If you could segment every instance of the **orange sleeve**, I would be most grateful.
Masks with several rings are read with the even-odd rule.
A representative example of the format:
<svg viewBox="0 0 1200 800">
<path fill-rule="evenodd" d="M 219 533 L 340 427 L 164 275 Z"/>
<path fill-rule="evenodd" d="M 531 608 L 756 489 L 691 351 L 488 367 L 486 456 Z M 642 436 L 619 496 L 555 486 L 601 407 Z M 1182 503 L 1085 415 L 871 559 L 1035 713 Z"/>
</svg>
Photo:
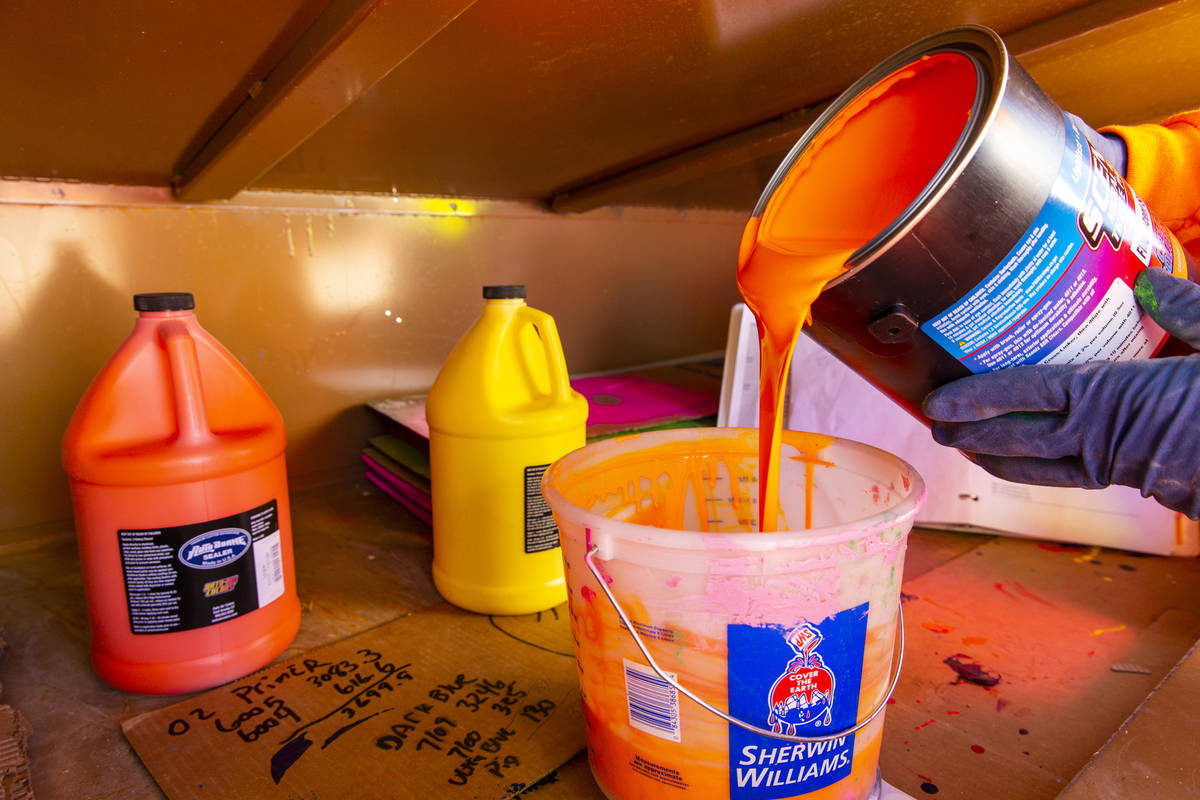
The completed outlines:
<svg viewBox="0 0 1200 800">
<path fill-rule="evenodd" d="M 1102 132 L 1119 134 L 1126 142 L 1128 155 L 1126 179 L 1135 192 L 1144 200 L 1157 218 L 1173 232 L 1183 246 L 1193 253 L 1200 253 L 1200 110 L 1178 114 L 1159 124 L 1105 127 Z"/>
</svg>

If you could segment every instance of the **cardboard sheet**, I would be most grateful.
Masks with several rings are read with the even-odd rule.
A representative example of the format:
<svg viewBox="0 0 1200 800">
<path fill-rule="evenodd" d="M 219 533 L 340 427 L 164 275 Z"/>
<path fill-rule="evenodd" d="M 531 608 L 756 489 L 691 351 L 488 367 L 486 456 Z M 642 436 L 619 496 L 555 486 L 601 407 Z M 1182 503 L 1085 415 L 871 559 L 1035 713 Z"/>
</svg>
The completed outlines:
<svg viewBox="0 0 1200 800">
<path fill-rule="evenodd" d="M 502 799 L 531 786 L 584 748 L 584 732 L 566 607 L 524 617 L 487 617 L 440 605 L 269 667 L 244 679 L 124 722 L 125 736 L 171 800 L 190 798 L 409 797 Z"/>
</svg>

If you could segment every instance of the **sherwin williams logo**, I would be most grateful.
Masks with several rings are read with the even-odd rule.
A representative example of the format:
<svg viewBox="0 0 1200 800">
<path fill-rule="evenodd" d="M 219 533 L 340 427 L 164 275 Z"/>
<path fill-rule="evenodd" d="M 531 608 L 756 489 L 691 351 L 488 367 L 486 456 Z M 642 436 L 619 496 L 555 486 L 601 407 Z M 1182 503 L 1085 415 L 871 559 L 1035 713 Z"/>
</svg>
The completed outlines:
<svg viewBox="0 0 1200 800">
<path fill-rule="evenodd" d="M 823 637 L 820 631 L 810 623 L 805 623 L 785 636 L 785 640 L 796 656 L 790 660 L 783 674 L 775 681 L 770 693 L 768 721 L 773 732 L 795 735 L 798 727 L 813 723 L 817 726 L 828 726 L 831 721 L 836 679 L 833 673 L 827 669 L 821 656 L 816 650 Z"/>
<path fill-rule="evenodd" d="M 812 737 L 851 727 L 857 719 L 869 604 L 864 603 L 819 621 L 799 620 L 790 625 L 727 625 L 729 702 L 732 715 L 779 734 Z M 758 734 L 730 725 L 729 730 L 730 800 L 776 800 L 801 796 L 833 784 L 850 775 L 854 762 L 855 734 L 838 735 L 816 742 L 790 742 Z"/>
<path fill-rule="evenodd" d="M 178 558 L 184 565 L 198 569 L 214 569 L 232 563 L 246 553 L 251 544 L 251 537 L 247 531 L 236 528 L 226 528 L 204 533 L 191 539 L 180 548 Z"/>
</svg>

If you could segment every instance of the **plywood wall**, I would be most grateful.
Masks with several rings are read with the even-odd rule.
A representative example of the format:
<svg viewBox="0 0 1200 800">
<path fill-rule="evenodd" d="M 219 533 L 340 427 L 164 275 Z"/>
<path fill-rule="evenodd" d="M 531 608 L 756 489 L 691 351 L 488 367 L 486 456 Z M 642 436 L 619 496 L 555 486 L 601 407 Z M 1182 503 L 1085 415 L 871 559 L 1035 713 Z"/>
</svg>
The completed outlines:
<svg viewBox="0 0 1200 800">
<path fill-rule="evenodd" d="M 193 291 L 200 321 L 251 370 L 280 408 L 289 429 L 289 467 L 295 486 L 348 474 L 374 421 L 362 405 L 370 400 L 422 392 L 430 386 L 443 359 L 480 310 L 480 286 L 490 283 L 527 283 L 530 303 L 556 317 L 571 370 L 578 373 L 675 358 L 723 349 L 730 305 L 737 300 L 734 276 L 736 247 L 744 217 L 734 213 L 611 208 L 579 215 L 551 215 L 524 204 L 417 198 L 245 193 L 234 203 L 187 206 L 171 203 L 163 190 L 5 181 L 0 184 L 0 363 L 5 368 L 0 410 L 6 429 L 0 475 L 0 530 L 70 517 L 67 481 L 59 465 L 59 445 L 67 420 L 88 382 L 130 331 L 135 317 L 131 296 L 138 291 Z"/>
</svg>

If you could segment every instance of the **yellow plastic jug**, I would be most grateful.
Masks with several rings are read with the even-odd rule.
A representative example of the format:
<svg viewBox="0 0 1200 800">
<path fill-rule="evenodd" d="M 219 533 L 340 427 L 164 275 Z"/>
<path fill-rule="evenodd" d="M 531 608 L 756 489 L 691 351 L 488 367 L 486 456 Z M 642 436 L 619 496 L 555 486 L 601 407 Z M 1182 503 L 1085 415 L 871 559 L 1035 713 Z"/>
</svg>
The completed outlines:
<svg viewBox="0 0 1200 800">
<path fill-rule="evenodd" d="M 434 539 L 433 577 L 438 590 L 447 601 L 467 610 L 491 614 L 523 614 L 549 609 L 567 600 L 557 525 L 540 489 L 542 474 L 559 457 L 585 444 L 588 401 L 571 387 L 556 324 L 551 316 L 525 305 L 525 286 L 484 286 L 484 312 L 452 350 L 429 393 L 426 412 L 429 426 Z"/>
</svg>

